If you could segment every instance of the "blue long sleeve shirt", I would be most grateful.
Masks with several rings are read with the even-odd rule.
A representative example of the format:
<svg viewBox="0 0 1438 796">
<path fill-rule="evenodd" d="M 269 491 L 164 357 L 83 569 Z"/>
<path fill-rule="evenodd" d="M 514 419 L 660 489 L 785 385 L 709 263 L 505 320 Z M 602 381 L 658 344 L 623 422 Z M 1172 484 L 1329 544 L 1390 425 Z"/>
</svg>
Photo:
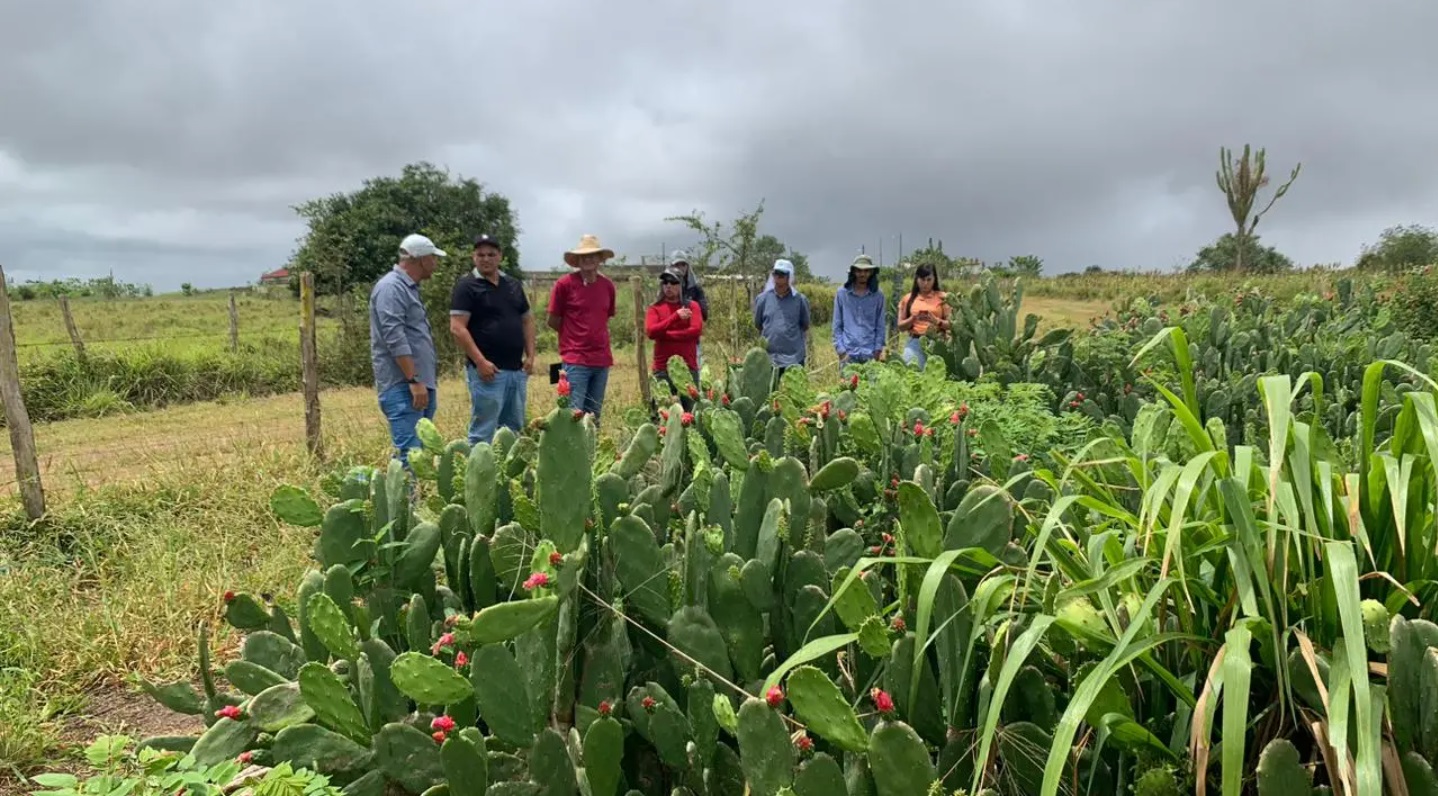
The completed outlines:
<svg viewBox="0 0 1438 796">
<path fill-rule="evenodd" d="M 429 388 L 436 388 L 437 366 L 436 350 L 418 284 L 406 273 L 397 266 L 377 281 L 370 294 L 370 319 L 371 357 L 376 391 L 381 393 L 406 380 L 395 358 L 401 356 L 412 356 L 417 378 Z"/>
<path fill-rule="evenodd" d="M 854 293 L 850 287 L 846 286 L 839 289 L 835 295 L 832 325 L 833 339 L 836 353 L 842 357 L 846 355 L 852 360 L 863 361 L 870 359 L 885 346 L 886 338 L 887 307 L 882 291 L 872 290 L 861 296 Z"/>
<path fill-rule="evenodd" d="M 805 364 L 806 354 L 806 337 L 811 324 L 808 298 L 792 290 L 785 296 L 781 297 L 772 290 L 767 290 L 756 297 L 753 308 L 754 324 L 766 341 L 771 361 L 777 368 Z"/>
</svg>

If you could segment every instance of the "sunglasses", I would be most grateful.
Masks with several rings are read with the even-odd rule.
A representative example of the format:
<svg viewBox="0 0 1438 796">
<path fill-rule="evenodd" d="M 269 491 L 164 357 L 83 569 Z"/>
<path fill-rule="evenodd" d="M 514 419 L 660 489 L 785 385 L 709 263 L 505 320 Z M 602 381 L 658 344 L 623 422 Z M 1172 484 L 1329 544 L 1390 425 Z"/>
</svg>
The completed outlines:
<svg viewBox="0 0 1438 796">
<path fill-rule="evenodd" d="M 775 270 L 773 272 L 773 276 L 778 277 L 788 278 L 790 274 L 785 271 Z"/>
<path fill-rule="evenodd" d="M 671 285 L 678 285 L 681 283 L 677 279 L 670 277 L 665 277 L 660 280 L 662 284 Z"/>
</svg>

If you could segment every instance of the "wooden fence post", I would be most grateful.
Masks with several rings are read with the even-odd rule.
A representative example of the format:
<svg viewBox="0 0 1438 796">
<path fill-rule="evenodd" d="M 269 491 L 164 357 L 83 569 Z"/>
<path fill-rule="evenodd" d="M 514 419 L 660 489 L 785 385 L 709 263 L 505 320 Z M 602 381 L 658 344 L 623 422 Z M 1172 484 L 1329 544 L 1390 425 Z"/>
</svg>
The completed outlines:
<svg viewBox="0 0 1438 796">
<path fill-rule="evenodd" d="M 644 296 L 642 280 L 638 275 L 630 277 L 634 300 L 635 332 L 635 344 L 637 371 L 642 399 L 646 406 L 650 406 L 652 402 L 651 388 L 648 365 L 645 348 L 646 335 L 645 330 L 645 324 L 646 302 Z"/>
<path fill-rule="evenodd" d="M 37 520 L 44 516 L 46 508 L 32 426 L 22 396 L 17 352 L 11 310 L 3 268 L 0 267 L 0 332 L 0 396 L 11 441 L 17 479 L 24 507 L 30 519 Z"/>
<path fill-rule="evenodd" d="M 67 295 L 61 294 L 59 300 L 64 324 L 78 358 L 83 361 L 86 356 L 85 348 L 72 314 Z"/>
<path fill-rule="evenodd" d="M 232 288 L 229 293 L 229 335 L 230 349 L 232 353 L 238 353 L 239 343 L 239 322 L 236 298 L 236 291 Z"/>
<path fill-rule="evenodd" d="M 314 278 L 312 272 L 304 272 L 301 276 L 301 315 L 300 334 L 306 437 L 308 451 L 314 457 L 323 459 L 323 444 L 321 430 L 321 416 L 319 398 L 319 371 L 317 351 Z"/>
</svg>

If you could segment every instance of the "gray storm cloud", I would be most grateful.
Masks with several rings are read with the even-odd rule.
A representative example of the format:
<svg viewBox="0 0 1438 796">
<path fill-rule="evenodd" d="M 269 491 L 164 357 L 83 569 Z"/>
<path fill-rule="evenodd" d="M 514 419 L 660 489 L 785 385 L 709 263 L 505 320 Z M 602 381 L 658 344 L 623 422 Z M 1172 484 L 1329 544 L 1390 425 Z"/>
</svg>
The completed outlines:
<svg viewBox="0 0 1438 796">
<path fill-rule="evenodd" d="M 548 268 L 585 231 L 631 257 L 692 241 L 664 217 L 697 209 L 726 220 L 765 200 L 764 229 L 809 255 L 819 271 L 837 275 L 861 245 L 892 258 L 900 234 L 909 249 L 933 235 L 951 252 L 992 259 L 1035 253 L 1053 270 L 1174 267 L 1231 225 L 1213 179 L 1219 146 L 1263 145 L 1276 178 L 1301 159 L 1304 173 L 1257 231 L 1301 264 L 1348 262 L 1387 225 L 1438 222 L 1432 131 L 1438 127 L 1438 53 L 1430 45 L 1438 3 L 1394 0 L 1375 9 L 1341 0 L 1189 0 L 1160 4 L 1007 0 L 963 3 L 729 2 L 693 8 L 646 3 L 277 2 L 202 4 L 160 0 L 47 0 L 0 7 L 0 259 L 13 279 L 105 273 L 163 288 L 241 284 L 284 262 L 303 229 L 289 207 L 425 158 L 511 197 L 525 233 L 519 243 L 527 268 Z"/>
</svg>

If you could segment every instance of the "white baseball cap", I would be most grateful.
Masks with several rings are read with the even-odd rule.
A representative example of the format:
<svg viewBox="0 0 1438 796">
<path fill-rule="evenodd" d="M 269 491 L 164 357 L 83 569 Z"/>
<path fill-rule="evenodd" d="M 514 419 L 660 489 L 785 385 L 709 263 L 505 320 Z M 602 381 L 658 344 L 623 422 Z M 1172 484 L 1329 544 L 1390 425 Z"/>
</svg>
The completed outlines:
<svg viewBox="0 0 1438 796">
<path fill-rule="evenodd" d="M 779 259 L 775 261 L 772 271 L 782 273 L 788 275 L 792 275 L 794 270 L 791 262 L 786 259 Z"/>
<path fill-rule="evenodd" d="M 447 253 L 436 246 L 428 237 L 417 234 L 412 234 L 405 237 L 402 241 L 399 248 L 402 253 L 411 257 L 423 257 L 431 254 L 440 257 L 447 257 Z"/>
</svg>

